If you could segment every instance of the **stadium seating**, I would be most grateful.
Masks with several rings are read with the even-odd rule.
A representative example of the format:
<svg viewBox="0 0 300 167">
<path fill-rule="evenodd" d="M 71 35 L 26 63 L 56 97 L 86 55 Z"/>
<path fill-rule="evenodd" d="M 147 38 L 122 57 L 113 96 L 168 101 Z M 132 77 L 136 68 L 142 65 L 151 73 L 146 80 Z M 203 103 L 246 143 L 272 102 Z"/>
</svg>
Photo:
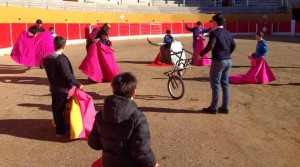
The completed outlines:
<svg viewBox="0 0 300 167">
<path fill-rule="evenodd" d="M 75 2 L 59 0 L 47 0 L 42 1 L 36 0 L 11 0 L 3 1 L 5 0 L 0 0 L 0 5 L 11 6 L 16 6 L 33 8 L 56 9 L 61 10 L 90 11 L 99 12 L 144 13 L 168 13 L 172 14 L 177 13 L 223 13 L 227 14 L 248 13 L 280 13 L 287 12 L 286 8 L 281 5 L 283 5 L 281 0 L 229 0 L 226 1 L 222 0 L 156 0 L 86 0 L 79 0 L 79 2 Z"/>
</svg>

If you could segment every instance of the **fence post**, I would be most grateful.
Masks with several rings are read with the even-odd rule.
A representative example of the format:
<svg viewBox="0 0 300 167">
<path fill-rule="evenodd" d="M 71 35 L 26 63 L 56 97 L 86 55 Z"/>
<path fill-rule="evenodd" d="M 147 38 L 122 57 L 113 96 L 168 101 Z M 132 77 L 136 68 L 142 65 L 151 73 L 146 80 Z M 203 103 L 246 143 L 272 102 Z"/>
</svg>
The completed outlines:
<svg viewBox="0 0 300 167">
<path fill-rule="evenodd" d="M 66 23 L 67 29 L 67 40 L 69 40 L 69 32 L 68 27 L 69 29 L 68 24 L 69 23 Z"/>
<path fill-rule="evenodd" d="M 81 34 L 81 23 L 78 24 L 79 28 L 79 38 L 82 39 Z"/>
<path fill-rule="evenodd" d="M 120 23 L 118 21 L 118 38 L 120 35 L 120 24 L 119 26 Z"/>
<path fill-rule="evenodd" d="M 12 36 L 13 32 L 12 31 L 12 25 L 10 21 L 10 42 L 11 40 L 10 44 L 12 48 L 13 47 L 13 43 Z"/>
<path fill-rule="evenodd" d="M 131 28 L 130 23 L 128 23 L 129 25 L 129 35 L 130 37 L 130 32 Z"/>
<path fill-rule="evenodd" d="M 296 32 L 295 30 L 296 26 L 295 28 L 296 24 L 295 20 L 291 20 L 291 35 L 295 35 L 295 31 Z"/>
</svg>

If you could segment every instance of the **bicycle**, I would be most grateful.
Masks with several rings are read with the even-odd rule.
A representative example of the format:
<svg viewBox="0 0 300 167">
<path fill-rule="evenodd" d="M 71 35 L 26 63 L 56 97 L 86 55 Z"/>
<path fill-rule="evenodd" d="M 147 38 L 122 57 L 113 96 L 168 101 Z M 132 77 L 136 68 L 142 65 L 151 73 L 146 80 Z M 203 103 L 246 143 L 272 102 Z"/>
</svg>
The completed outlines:
<svg viewBox="0 0 300 167">
<path fill-rule="evenodd" d="M 172 98 L 177 100 L 182 98 L 185 92 L 185 88 L 184 83 L 182 79 L 182 77 L 184 73 L 187 68 L 191 67 L 190 61 L 193 59 L 181 59 L 177 60 L 175 65 L 172 67 L 174 67 L 173 70 L 163 73 L 169 77 L 167 85 L 168 91 Z M 177 72 L 177 76 L 176 74 Z"/>
</svg>

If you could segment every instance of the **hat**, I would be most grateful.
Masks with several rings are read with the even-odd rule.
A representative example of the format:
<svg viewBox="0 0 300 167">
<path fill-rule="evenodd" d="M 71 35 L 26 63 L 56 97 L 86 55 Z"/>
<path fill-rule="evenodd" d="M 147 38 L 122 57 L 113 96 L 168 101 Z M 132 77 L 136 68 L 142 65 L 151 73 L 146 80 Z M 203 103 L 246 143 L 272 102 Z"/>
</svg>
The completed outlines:
<svg viewBox="0 0 300 167">
<path fill-rule="evenodd" d="M 36 22 L 36 24 L 42 24 L 42 20 L 41 19 L 37 19 Z"/>
<path fill-rule="evenodd" d="M 105 23 L 104 22 L 103 27 L 110 29 L 111 29 L 111 27 L 109 23 Z"/>
</svg>

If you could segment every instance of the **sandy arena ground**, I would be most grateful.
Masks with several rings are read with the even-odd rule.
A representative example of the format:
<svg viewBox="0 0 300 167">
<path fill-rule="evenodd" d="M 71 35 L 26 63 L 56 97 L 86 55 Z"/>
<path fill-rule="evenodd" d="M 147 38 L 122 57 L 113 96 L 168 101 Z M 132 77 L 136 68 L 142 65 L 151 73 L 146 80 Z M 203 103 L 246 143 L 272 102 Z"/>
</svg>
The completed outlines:
<svg viewBox="0 0 300 167">
<path fill-rule="evenodd" d="M 293 167 L 300 166 L 300 95 L 300 63 L 299 59 L 300 37 L 271 37 L 266 37 L 269 47 L 267 61 L 277 80 L 268 84 L 230 85 L 231 106 L 229 115 L 222 114 L 214 115 L 201 113 L 197 111 L 209 105 L 211 97 L 208 74 L 210 68 L 194 66 L 187 70 L 183 80 L 187 91 L 181 100 L 173 100 L 167 92 L 167 76 L 162 74 L 172 67 L 157 67 L 147 66 L 156 56 L 159 48 L 148 44 L 145 39 L 114 41 L 115 57 L 122 72 L 131 71 L 136 75 L 139 81 L 137 91 L 138 95 L 135 100 L 148 119 L 150 126 L 152 138 L 152 147 L 156 155 L 158 163 L 163 167 L 236 166 L 258 167 L 264 166 Z M 22 166 L 29 167 L 38 166 L 55 167 L 59 166 L 74 167 L 87 167 L 101 155 L 101 151 L 95 151 L 89 148 L 86 141 L 80 140 L 70 141 L 68 137 L 56 138 L 54 129 L 51 125 L 52 114 L 51 109 L 51 100 L 45 71 L 37 68 L 27 71 L 26 68 L 13 62 L 9 56 L 1 56 L 0 61 L 0 85 L 1 91 L 0 102 L 0 166 Z M 78 69 L 79 65 L 85 56 L 85 44 L 67 46 L 65 53 L 71 60 L 77 78 L 85 85 L 85 91 L 94 98 L 96 110 L 101 110 L 104 98 L 111 94 L 110 83 L 89 84 L 86 77 Z M 246 73 L 249 68 L 249 62 L 246 56 L 254 51 L 256 43 L 254 36 L 236 36 L 237 49 L 232 56 L 233 64 L 231 74 Z M 191 50 L 191 37 L 176 37 L 177 40 L 181 41 L 187 50 Z M 155 42 L 161 42 L 163 39 L 151 39 Z"/>
</svg>

